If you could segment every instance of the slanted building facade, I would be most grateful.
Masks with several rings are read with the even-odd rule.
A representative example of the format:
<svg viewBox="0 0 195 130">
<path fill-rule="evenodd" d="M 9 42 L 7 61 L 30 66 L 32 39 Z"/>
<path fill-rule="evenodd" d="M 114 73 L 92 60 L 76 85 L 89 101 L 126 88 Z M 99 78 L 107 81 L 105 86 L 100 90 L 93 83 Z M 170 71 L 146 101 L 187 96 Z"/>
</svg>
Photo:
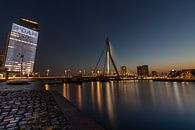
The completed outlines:
<svg viewBox="0 0 195 130">
<path fill-rule="evenodd" d="M 32 73 L 33 72 L 34 64 L 35 57 L 38 39 L 38 24 L 37 22 L 22 18 L 21 17 L 19 24 L 13 23 L 12 26 L 11 31 L 9 35 L 8 40 L 5 51 L 4 65 L 7 69 L 8 72 L 20 72 L 24 75 L 28 75 Z"/>
</svg>

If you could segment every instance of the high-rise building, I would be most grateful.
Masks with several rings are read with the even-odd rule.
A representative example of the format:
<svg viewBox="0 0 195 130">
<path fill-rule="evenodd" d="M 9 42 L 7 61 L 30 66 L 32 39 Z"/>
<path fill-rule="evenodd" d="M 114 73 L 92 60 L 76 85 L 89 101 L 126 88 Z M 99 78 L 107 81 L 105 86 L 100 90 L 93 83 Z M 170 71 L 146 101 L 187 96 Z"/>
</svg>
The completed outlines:
<svg viewBox="0 0 195 130">
<path fill-rule="evenodd" d="M 143 77 L 148 77 L 149 75 L 148 65 L 143 65 L 141 66 L 137 66 L 137 75 Z"/>
<path fill-rule="evenodd" d="M 38 23 L 34 21 L 27 19 L 21 18 L 19 24 L 13 23 L 12 26 L 11 31 L 9 35 L 8 40 L 5 51 L 4 65 L 7 69 L 7 71 L 12 72 L 21 72 L 26 75 L 31 74 L 33 71 L 35 56 L 38 38 Z"/>
<path fill-rule="evenodd" d="M 127 74 L 127 67 L 125 66 L 121 66 L 120 68 L 120 72 L 122 76 L 126 76 Z"/>
</svg>

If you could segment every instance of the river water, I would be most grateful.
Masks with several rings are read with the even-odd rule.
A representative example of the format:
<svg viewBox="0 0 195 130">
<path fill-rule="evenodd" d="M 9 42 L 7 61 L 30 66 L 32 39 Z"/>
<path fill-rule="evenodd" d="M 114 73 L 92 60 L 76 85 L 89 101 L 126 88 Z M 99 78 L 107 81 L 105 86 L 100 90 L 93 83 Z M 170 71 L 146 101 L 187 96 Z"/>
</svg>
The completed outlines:
<svg viewBox="0 0 195 130">
<path fill-rule="evenodd" d="M 46 84 L 45 87 L 48 90 L 57 90 L 72 103 L 82 111 L 95 120 L 105 128 L 108 129 L 191 129 L 195 130 L 195 82 L 159 82 L 136 80 L 128 80 L 124 81 L 98 82 L 91 82 L 79 84 L 68 83 L 62 84 L 58 84 L 50 85 Z"/>
</svg>

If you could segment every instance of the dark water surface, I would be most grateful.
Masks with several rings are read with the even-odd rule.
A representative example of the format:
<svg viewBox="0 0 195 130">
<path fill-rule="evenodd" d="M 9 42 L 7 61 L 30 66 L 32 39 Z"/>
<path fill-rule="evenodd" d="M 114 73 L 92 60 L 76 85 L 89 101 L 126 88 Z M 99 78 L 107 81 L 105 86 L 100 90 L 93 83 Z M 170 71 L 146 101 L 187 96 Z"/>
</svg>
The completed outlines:
<svg viewBox="0 0 195 130">
<path fill-rule="evenodd" d="M 83 83 L 82 85 L 76 84 L 67 84 L 45 85 L 45 88 L 51 90 L 57 90 L 65 97 L 82 111 L 86 113 L 91 117 L 98 122 L 104 127 L 108 129 L 191 129 L 195 130 L 195 82 L 163 82 L 143 81 L 139 81 L 132 80 L 126 81 L 96 82 Z"/>
</svg>

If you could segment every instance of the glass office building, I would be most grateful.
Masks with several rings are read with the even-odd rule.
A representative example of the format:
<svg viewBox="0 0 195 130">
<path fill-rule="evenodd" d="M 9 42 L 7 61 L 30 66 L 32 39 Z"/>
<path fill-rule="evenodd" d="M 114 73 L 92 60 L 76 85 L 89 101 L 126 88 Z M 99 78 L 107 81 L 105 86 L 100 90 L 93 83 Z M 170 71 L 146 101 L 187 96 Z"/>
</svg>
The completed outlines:
<svg viewBox="0 0 195 130">
<path fill-rule="evenodd" d="M 5 62 L 4 64 L 8 71 L 13 72 L 22 72 L 24 76 L 25 75 L 28 75 L 32 73 L 33 71 L 35 57 L 37 44 L 38 38 L 38 32 L 36 29 L 32 29 L 24 26 L 14 23 L 13 22 L 11 32 L 8 40 L 6 52 Z"/>
</svg>

